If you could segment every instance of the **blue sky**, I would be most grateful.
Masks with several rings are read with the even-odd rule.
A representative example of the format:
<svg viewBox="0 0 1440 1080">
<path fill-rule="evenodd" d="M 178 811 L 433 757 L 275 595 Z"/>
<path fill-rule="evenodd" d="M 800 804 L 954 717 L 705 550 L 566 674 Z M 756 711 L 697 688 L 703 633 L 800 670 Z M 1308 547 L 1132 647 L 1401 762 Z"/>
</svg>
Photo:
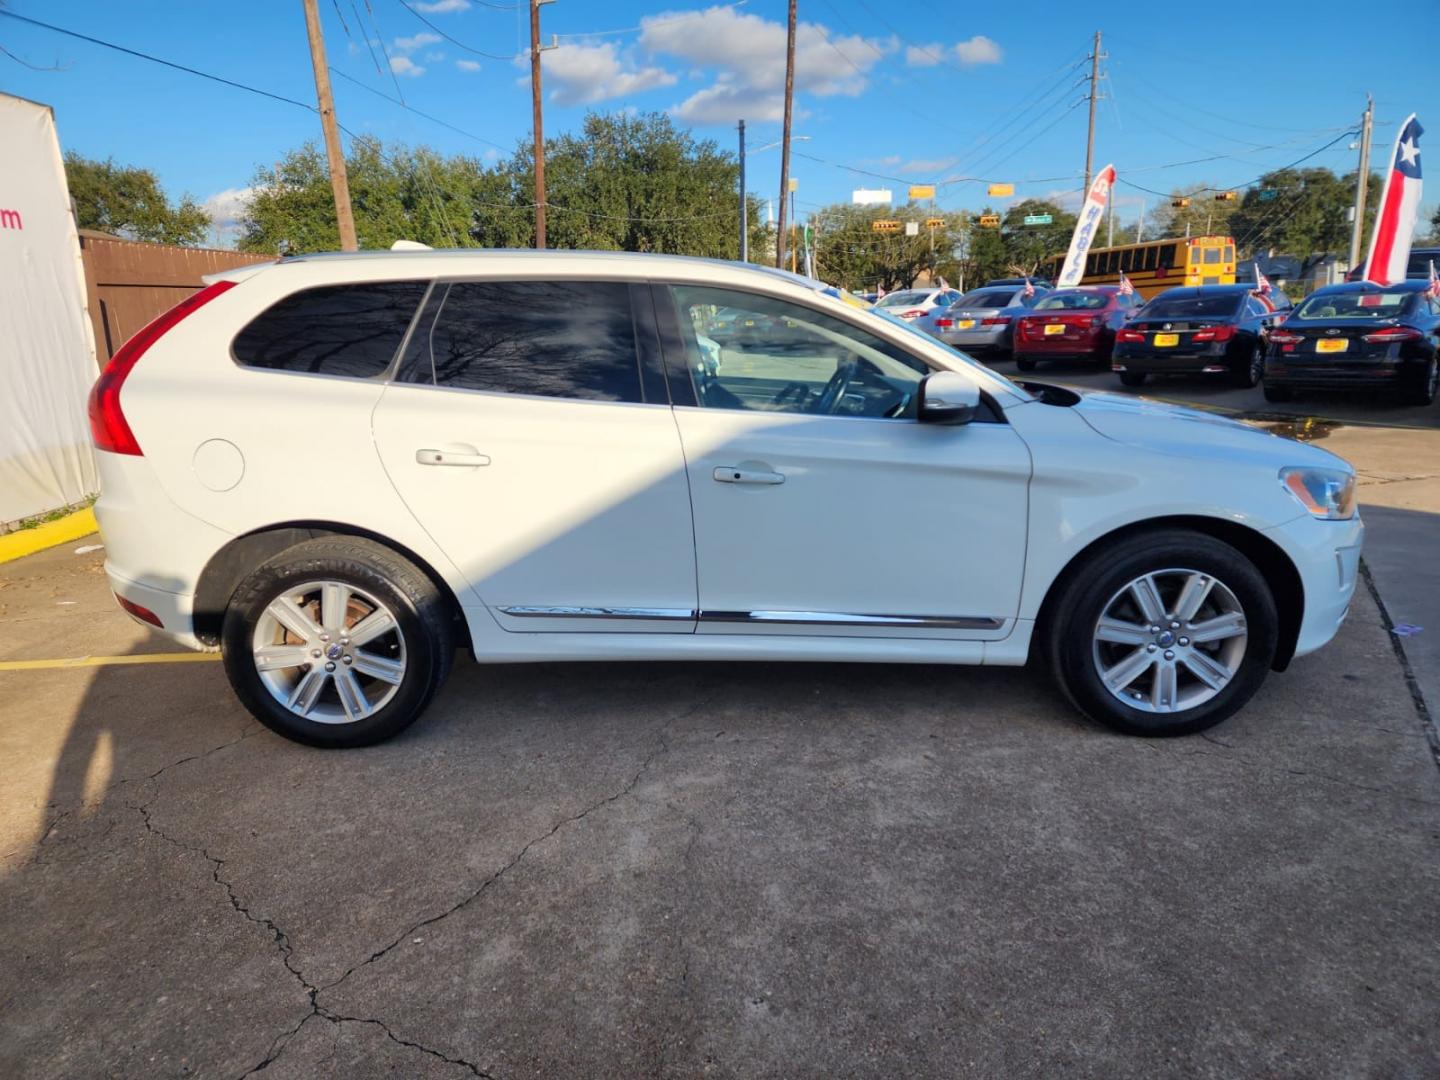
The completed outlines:
<svg viewBox="0 0 1440 1080">
<path fill-rule="evenodd" d="M 1122 216 L 1134 218 L 1147 195 L 1124 182 L 1164 191 L 1185 182 L 1234 187 L 1313 152 L 1358 122 L 1367 90 L 1377 98 L 1374 164 L 1386 160 L 1397 125 L 1412 110 L 1425 122 L 1434 72 L 1433 44 L 1412 19 L 1392 38 L 1380 23 L 1363 24 L 1353 3 L 1170 6 L 1030 4 L 1022 21 L 1006 5 L 895 4 L 882 0 L 801 0 L 795 128 L 800 211 L 847 198 L 855 187 L 890 187 L 902 200 L 906 184 L 942 181 L 940 207 L 975 209 L 988 202 L 981 180 L 1015 182 L 1018 197 L 1076 197 L 1084 162 L 1086 57 L 1095 29 L 1104 31 L 1103 93 L 1097 114 L 1096 167 L 1113 160 L 1120 174 Z M 665 111 L 703 137 L 734 146 L 736 119 L 746 118 L 753 149 L 780 138 L 785 0 L 755 0 L 729 5 L 637 0 L 559 0 L 542 8 L 544 35 L 559 34 L 560 48 L 544 53 L 547 134 L 574 128 L 588 109 Z M 172 193 L 188 192 L 225 214 L 255 170 L 320 132 L 315 114 L 0 17 L 0 90 L 53 105 L 64 147 L 155 169 Z M 337 115 L 349 130 L 494 159 L 529 133 L 528 13 L 510 0 L 410 0 L 443 34 L 427 26 L 397 0 L 319 0 L 331 65 L 351 79 L 336 79 Z M 240 5 L 206 0 L 9 0 L 8 10 L 303 101 L 315 99 L 300 0 L 252 0 Z M 779 154 L 772 148 L 750 157 L 750 188 L 763 195 L 778 187 Z M 1345 138 L 1310 161 L 1348 172 L 1357 157 Z M 461 135 L 374 95 L 398 93 L 412 106 L 467 132 Z"/>
</svg>

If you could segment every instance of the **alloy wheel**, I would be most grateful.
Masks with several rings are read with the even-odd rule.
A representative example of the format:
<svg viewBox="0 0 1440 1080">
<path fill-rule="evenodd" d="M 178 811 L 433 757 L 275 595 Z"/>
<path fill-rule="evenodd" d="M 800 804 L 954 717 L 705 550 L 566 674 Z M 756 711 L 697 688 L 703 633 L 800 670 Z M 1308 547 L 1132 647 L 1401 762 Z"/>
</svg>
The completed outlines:
<svg viewBox="0 0 1440 1080">
<path fill-rule="evenodd" d="M 398 690 L 406 671 L 405 640 L 396 616 L 371 593 L 337 580 L 321 580 L 298 585 L 273 598 L 257 620 L 252 637 L 252 653 L 257 673 L 270 694 L 293 714 L 318 723 L 343 724 L 364 720 L 389 703 Z"/>
<path fill-rule="evenodd" d="M 1211 573 L 1175 567 L 1140 575 L 1117 591 L 1106 604 L 1093 630 L 1093 662 L 1101 682 L 1112 695 L 1130 708 L 1155 713 L 1177 713 L 1199 706 L 1221 692 L 1234 679 L 1244 659 L 1248 638 L 1245 612 L 1233 591 Z"/>
</svg>

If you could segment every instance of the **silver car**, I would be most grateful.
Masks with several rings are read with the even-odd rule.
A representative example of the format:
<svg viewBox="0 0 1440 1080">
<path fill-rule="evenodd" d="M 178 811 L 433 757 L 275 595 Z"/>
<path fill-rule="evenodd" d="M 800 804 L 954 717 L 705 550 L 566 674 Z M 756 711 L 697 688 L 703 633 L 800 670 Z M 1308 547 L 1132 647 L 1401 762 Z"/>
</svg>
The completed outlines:
<svg viewBox="0 0 1440 1080">
<path fill-rule="evenodd" d="M 1011 350 L 1014 319 L 1028 311 L 1052 289 L 1034 285 L 1033 295 L 1026 297 L 1024 286 L 1005 285 L 972 290 L 933 319 L 934 329 L 930 331 L 946 343 L 967 352 L 988 352 L 1008 354 Z"/>
<path fill-rule="evenodd" d="M 961 298 L 961 294 L 956 290 L 948 288 L 905 289 L 887 294 L 875 301 L 875 307 L 883 309 L 886 313 L 904 320 L 912 325 L 934 335 L 933 320 L 943 311 Z"/>
</svg>

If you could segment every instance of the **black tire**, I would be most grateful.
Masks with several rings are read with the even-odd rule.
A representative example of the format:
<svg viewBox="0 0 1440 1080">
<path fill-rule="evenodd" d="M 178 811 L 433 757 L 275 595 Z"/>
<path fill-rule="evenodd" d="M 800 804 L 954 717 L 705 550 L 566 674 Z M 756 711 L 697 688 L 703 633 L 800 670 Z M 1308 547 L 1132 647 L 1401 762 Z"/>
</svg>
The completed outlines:
<svg viewBox="0 0 1440 1080">
<path fill-rule="evenodd" d="M 1278 620 L 1274 600 L 1262 574 L 1240 551 L 1214 538 L 1186 530 L 1159 530 L 1134 535 L 1068 568 L 1057 596 L 1048 606 L 1041 639 L 1051 667 L 1068 699 L 1086 716 L 1123 733 L 1144 736 L 1179 736 L 1205 730 L 1225 720 L 1246 703 L 1265 679 L 1278 646 Z M 1097 669 L 1096 625 L 1114 597 L 1133 579 L 1171 568 L 1199 571 L 1225 586 L 1239 603 L 1247 637 L 1230 681 L 1208 699 L 1184 710 L 1157 713 L 1128 705 L 1106 687 Z M 1185 667 L 1183 678 L 1192 678 Z"/>
<path fill-rule="evenodd" d="M 1122 385 L 1127 387 L 1136 388 L 1143 386 L 1146 382 L 1148 377 L 1147 373 L 1124 371 L 1119 373 L 1119 378 Z"/>
<path fill-rule="evenodd" d="M 1017 370 L 1023 372 L 1031 372 L 1035 370 L 1037 366 L 1037 362 L 1033 359 L 1017 356 L 1014 359 Z"/>
<path fill-rule="evenodd" d="M 1263 386 L 1263 395 L 1266 402 L 1279 403 L 1285 403 L 1294 400 L 1294 392 L 1291 387 L 1265 382 Z"/>
<path fill-rule="evenodd" d="M 1262 346 L 1257 342 L 1246 356 L 1237 360 L 1231 374 L 1232 385 L 1241 388 L 1253 388 L 1262 381 L 1264 368 L 1264 352 Z"/>
<path fill-rule="evenodd" d="M 323 537 L 302 542 L 274 556 L 248 576 L 235 592 L 224 617 L 221 639 L 225 669 L 235 693 L 254 716 L 274 732 L 306 745 L 328 748 L 349 748 L 375 744 L 396 735 L 420 717 L 450 672 L 456 647 L 452 607 L 434 583 L 411 562 L 379 543 L 352 537 Z M 403 672 L 394 688 L 377 708 L 360 718 L 327 723 L 305 718 L 278 700 L 258 671 L 252 643 L 256 628 L 267 608 L 287 591 L 315 581 L 335 581 L 370 595 L 392 613 L 396 628 L 378 641 L 394 655 L 403 655 Z M 339 703 L 338 688 L 332 680 L 319 691 L 317 707 L 328 692 Z M 356 677 L 379 689 L 379 682 L 359 674 L 360 649 L 355 647 Z"/>
<path fill-rule="evenodd" d="M 1440 364 L 1433 357 L 1426 365 L 1420 366 L 1417 374 L 1403 390 L 1406 405 L 1427 406 L 1433 404 L 1437 396 L 1437 383 L 1440 383 Z"/>
</svg>

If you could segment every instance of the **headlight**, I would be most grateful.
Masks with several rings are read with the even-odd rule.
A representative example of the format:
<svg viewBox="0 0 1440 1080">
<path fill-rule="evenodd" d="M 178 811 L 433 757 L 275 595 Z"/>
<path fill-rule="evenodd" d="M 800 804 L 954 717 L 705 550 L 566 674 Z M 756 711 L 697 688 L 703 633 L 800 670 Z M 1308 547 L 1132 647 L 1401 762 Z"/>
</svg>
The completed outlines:
<svg viewBox="0 0 1440 1080">
<path fill-rule="evenodd" d="M 1355 478 L 1353 473 L 1330 469 L 1300 467 L 1282 468 L 1279 473 L 1280 485 L 1314 517 L 1326 520 L 1344 520 L 1353 517 L 1356 509 Z"/>
</svg>

